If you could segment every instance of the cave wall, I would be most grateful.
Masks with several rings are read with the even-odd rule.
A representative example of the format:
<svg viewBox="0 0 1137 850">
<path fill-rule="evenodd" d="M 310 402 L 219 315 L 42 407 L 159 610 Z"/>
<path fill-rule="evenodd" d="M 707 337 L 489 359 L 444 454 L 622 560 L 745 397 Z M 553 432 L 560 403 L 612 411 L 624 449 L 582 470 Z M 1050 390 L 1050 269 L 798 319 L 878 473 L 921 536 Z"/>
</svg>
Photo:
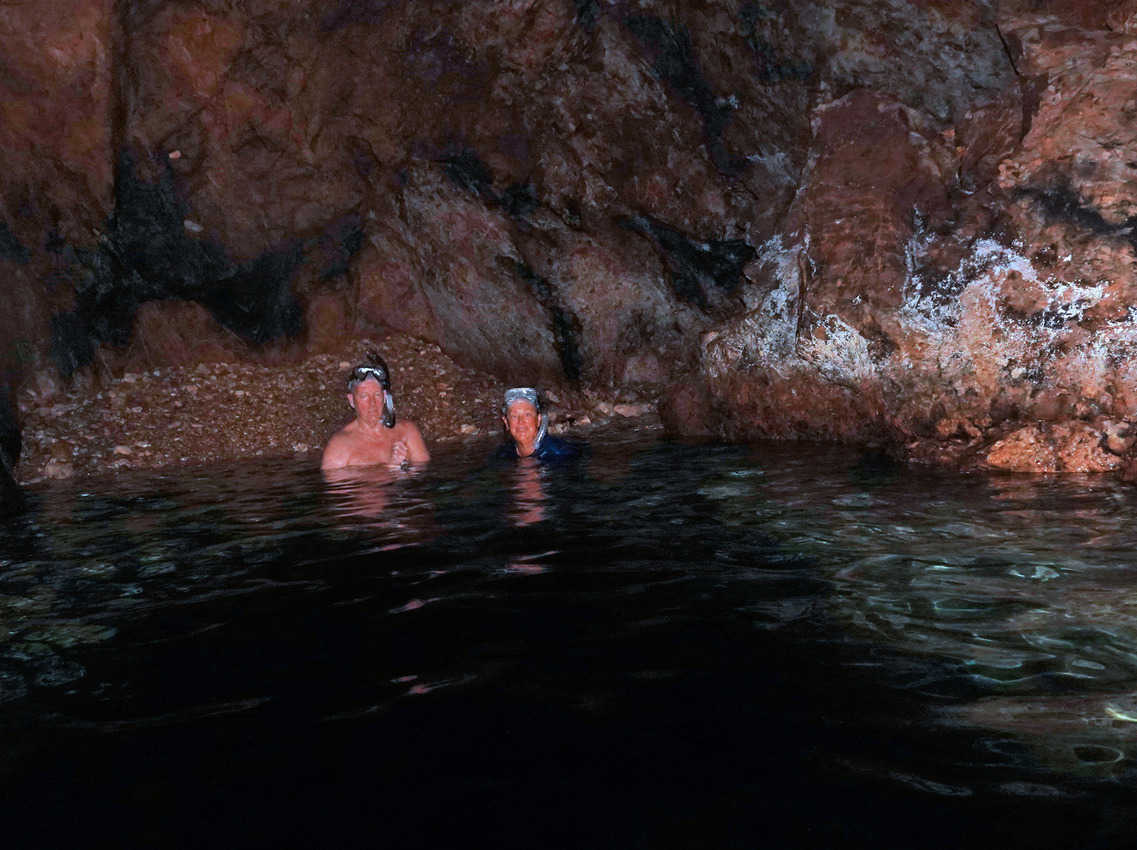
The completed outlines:
<svg viewBox="0 0 1137 850">
<path fill-rule="evenodd" d="M 1065 4 L 1004 3 L 992 10 L 991 22 L 1004 48 L 1009 73 L 945 122 L 931 103 L 879 85 L 813 103 L 811 155 L 801 185 L 778 233 L 761 248 L 746 311 L 704 336 L 701 398 L 716 411 L 693 426 L 739 438 L 769 435 L 880 441 L 929 462 L 1035 472 L 1124 470 L 1133 475 L 1134 366 L 1133 201 L 1137 175 L 1132 127 L 1135 3 Z M 674 392 L 670 407 L 684 412 L 692 391 Z"/>
<path fill-rule="evenodd" d="M 1089 3 L 728 0 L 565 0 L 273 2 L 269 0 L 81 0 L 8 6 L 0 23 L 7 50 L 0 66 L 0 259 L 13 309 L 0 313 L 4 388 L 84 381 L 104 370 L 226 357 L 295 358 L 386 327 L 438 342 L 450 355 L 514 381 L 663 389 L 666 421 L 679 433 L 883 440 L 929 458 L 1058 469 L 1123 464 L 1137 387 L 1131 369 L 1132 88 L 1134 1 Z"/>
<path fill-rule="evenodd" d="M 156 301 L 194 302 L 256 351 L 291 339 L 300 353 L 335 335 L 386 327 L 434 339 L 465 361 L 515 380 L 657 383 L 694 358 L 691 339 L 731 309 L 752 238 L 770 231 L 792 196 L 804 155 L 804 79 L 780 80 L 777 94 L 755 73 L 747 4 L 678 4 L 386 2 L 245 2 L 125 2 L 82 5 L 99 36 L 87 53 L 69 57 L 91 79 L 28 88 L 29 113 L 48 103 L 57 114 L 23 126 L 10 175 L 28 158 L 44 174 L 12 179 L 1 215 L 16 246 L 4 262 L 26 262 L 30 303 L 43 313 L 30 337 L 34 366 L 50 361 L 66 378 L 93 363 L 115 367 L 134 337 L 140 305 Z M 14 24 L 24 35 L 36 80 L 59 72 L 34 66 L 38 31 L 53 24 L 52 10 L 42 9 Z M 82 111 L 84 145 L 45 150 L 38 140 Z M 58 200 L 25 201 L 67 166 L 90 183 L 87 193 L 51 187 Z M 67 281 L 51 299 L 41 292 L 52 239 Z M 134 355 L 161 359 L 162 345 L 131 348 Z M 203 340 L 202 357 L 218 346 Z M 90 115 L 90 91 L 100 108 Z"/>
</svg>

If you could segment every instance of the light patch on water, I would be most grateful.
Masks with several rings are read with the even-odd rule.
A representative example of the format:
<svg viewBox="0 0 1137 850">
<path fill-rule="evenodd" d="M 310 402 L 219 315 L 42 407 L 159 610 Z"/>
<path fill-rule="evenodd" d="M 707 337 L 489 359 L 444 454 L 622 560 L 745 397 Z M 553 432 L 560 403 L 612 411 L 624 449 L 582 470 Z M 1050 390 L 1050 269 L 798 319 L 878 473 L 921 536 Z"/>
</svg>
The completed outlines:
<svg viewBox="0 0 1137 850">
<path fill-rule="evenodd" d="M 437 601 L 437 597 L 424 600 L 420 599 L 411 599 L 403 605 L 395 608 L 389 609 L 389 613 L 394 614 L 398 614 L 418 610 L 433 602 Z"/>
<path fill-rule="evenodd" d="M 1130 723 L 1137 723 L 1137 706 L 1131 698 L 1123 703 L 1119 702 L 1107 703 L 1104 707 L 1106 714 L 1117 720 Z"/>
<path fill-rule="evenodd" d="M 1077 645 L 1072 641 L 1044 634 L 1027 632 L 1022 635 L 1022 639 L 1028 644 L 1037 648 L 1055 651 L 1067 651 L 1075 649 Z"/>
<path fill-rule="evenodd" d="M 698 489 L 696 493 L 707 498 L 721 500 L 737 500 L 751 497 L 754 491 L 752 486 L 747 483 L 739 482 L 731 482 L 705 486 Z"/>
<path fill-rule="evenodd" d="M 1040 565 L 1035 565 L 1031 567 L 1012 568 L 1007 572 L 1014 577 L 1034 581 L 1046 582 L 1055 579 L 1060 578 L 1061 574 L 1058 570 L 1051 567 Z"/>
<path fill-rule="evenodd" d="M 523 560 L 516 560 L 508 562 L 504 568 L 504 572 L 516 575 L 536 575 L 544 573 L 548 571 L 547 567 L 540 564 L 528 562 Z"/>
<path fill-rule="evenodd" d="M 832 502 L 835 506 L 851 508 L 864 508 L 872 506 L 874 502 L 872 495 L 867 493 L 856 493 L 836 497 Z"/>
<path fill-rule="evenodd" d="M 792 598 L 786 599 L 764 601 L 746 606 L 742 610 L 757 617 L 753 624 L 755 628 L 769 631 L 777 629 L 806 617 L 813 610 L 814 602 L 811 598 Z"/>
<path fill-rule="evenodd" d="M 891 772 L 890 776 L 895 780 L 915 789 L 941 796 L 956 797 L 968 797 L 973 795 L 973 790 L 965 786 L 950 785 L 915 775 Z"/>
<path fill-rule="evenodd" d="M 475 674 L 466 674 L 459 676 L 439 679 L 428 682 L 418 682 L 405 691 L 405 696 L 418 696 L 425 695 L 437 690 L 466 684 L 477 678 Z"/>
<path fill-rule="evenodd" d="M 1096 672 L 1102 672 L 1108 669 L 1105 665 L 1088 659 L 1074 657 L 1070 662 L 1070 667 L 1082 668 Z"/>
<path fill-rule="evenodd" d="M 1016 796 L 1037 797 L 1063 797 L 1068 795 L 1054 786 L 1040 783 L 1022 782 L 1006 782 L 997 787 L 1008 794 Z"/>
</svg>

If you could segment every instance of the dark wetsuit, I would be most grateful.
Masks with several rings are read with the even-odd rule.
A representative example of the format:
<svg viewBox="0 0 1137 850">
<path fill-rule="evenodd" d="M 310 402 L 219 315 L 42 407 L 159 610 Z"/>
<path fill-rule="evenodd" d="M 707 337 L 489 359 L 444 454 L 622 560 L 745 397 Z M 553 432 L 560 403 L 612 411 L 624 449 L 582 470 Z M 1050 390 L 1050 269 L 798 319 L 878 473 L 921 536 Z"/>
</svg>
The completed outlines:
<svg viewBox="0 0 1137 850">
<path fill-rule="evenodd" d="M 541 441 L 531 456 L 539 461 L 546 462 L 569 460 L 579 457 L 581 453 L 580 448 L 572 443 L 554 436 L 546 435 Z M 516 445 L 513 440 L 508 440 L 499 447 L 495 454 L 495 459 L 501 460 L 518 459 Z"/>
</svg>

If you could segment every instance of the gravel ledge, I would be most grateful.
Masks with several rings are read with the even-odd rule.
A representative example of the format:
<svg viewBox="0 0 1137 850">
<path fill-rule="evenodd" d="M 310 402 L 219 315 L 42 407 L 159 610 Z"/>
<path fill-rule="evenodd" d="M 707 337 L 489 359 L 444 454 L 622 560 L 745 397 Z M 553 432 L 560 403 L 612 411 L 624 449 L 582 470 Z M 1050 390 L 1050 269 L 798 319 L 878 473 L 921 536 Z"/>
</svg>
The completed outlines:
<svg viewBox="0 0 1137 850">
<path fill-rule="evenodd" d="M 90 389 L 41 393 L 27 386 L 17 399 L 24 444 L 15 475 L 21 484 L 115 471 L 201 464 L 250 457 L 317 456 L 329 437 L 352 417 L 344 397 L 346 375 L 370 347 L 382 353 L 390 368 L 398 413 L 416 421 L 429 445 L 502 432 L 498 412 L 503 385 L 495 377 L 459 366 L 436 345 L 403 335 L 376 340 L 357 340 L 334 354 L 317 354 L 298 364 L 268 365 L 252 362 L 215 362 L 126 373 Z M 589 391 L 545 388 L 551 431 L 556 433 L 619 421 L 636 421 L 651 427 L 658 423 L 653 401 L 641 398 L 605 398 Z"/>
</svg>

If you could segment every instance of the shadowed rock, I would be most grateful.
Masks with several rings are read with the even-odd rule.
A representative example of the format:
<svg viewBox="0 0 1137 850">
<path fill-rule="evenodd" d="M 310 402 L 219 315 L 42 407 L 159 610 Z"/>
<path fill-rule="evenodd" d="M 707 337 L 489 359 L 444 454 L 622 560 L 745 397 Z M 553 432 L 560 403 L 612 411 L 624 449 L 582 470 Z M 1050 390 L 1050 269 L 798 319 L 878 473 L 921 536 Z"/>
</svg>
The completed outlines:
<svg viewBox="0 0 1137 850">
<path fill-rule="evenodd" d="M 29 257 L 29 253 L 27 249 L 12 232 L 5 221 L 0 221 L 0 258 L 22 265 L 27 264 Z"/>
<path fill-rule="evenodd" d="M 583 362 L 580 347 L 581 323 L 578 317 L 566 307 L 560 295 L 550 282 L 536 273 L 524 262 L 512 261 L 507 258 L 500 258 L 512 267 L 515 272 L 525 283 L 537 300 L 549 312 L 554 342 L 565 377 L 572 383 L 578 382 L 581 376 Z"/>
<path fill-rule="evenodd" d="M 694 304 L 706 311 L 719 299 L 715 297 L 716 290 L 731 296 L 737 291 L 742 281 L 742 268 L 755 257 L 755 249 L 742 240 L 696 240 L 661 222 L 646 216 L 630 216 L 619 219 L 621 226 L 648 237 L 657 247 L 668 271 L 671 284 L 677 296 L 683 301 Z"/>
<path fill-rule="evenodd" d="M 652 58 L 652 66 L 658 77 L 696 110 L 702 119 L 707 147 L 716 166 L 722 173 L 733 176 L 737 174 L 747 165 L 744 159 L 731 156 L 723 143 L 723 133 L 732 111 L 728 103 L 718 98 L 700 69 L 689 35 L 685 30 L 655 16 L 631 16 L 625 24 Z"/>
<path fill-rule="evenodd" d="M 25 506 L 24 496 L 15 480 L 14 471 L 21 452 L 21 436 L 14 417 L 14 411 L 7 386 L 0 384 L 0 516 L 6 516 L 22 511 Z"/>
</svg>

